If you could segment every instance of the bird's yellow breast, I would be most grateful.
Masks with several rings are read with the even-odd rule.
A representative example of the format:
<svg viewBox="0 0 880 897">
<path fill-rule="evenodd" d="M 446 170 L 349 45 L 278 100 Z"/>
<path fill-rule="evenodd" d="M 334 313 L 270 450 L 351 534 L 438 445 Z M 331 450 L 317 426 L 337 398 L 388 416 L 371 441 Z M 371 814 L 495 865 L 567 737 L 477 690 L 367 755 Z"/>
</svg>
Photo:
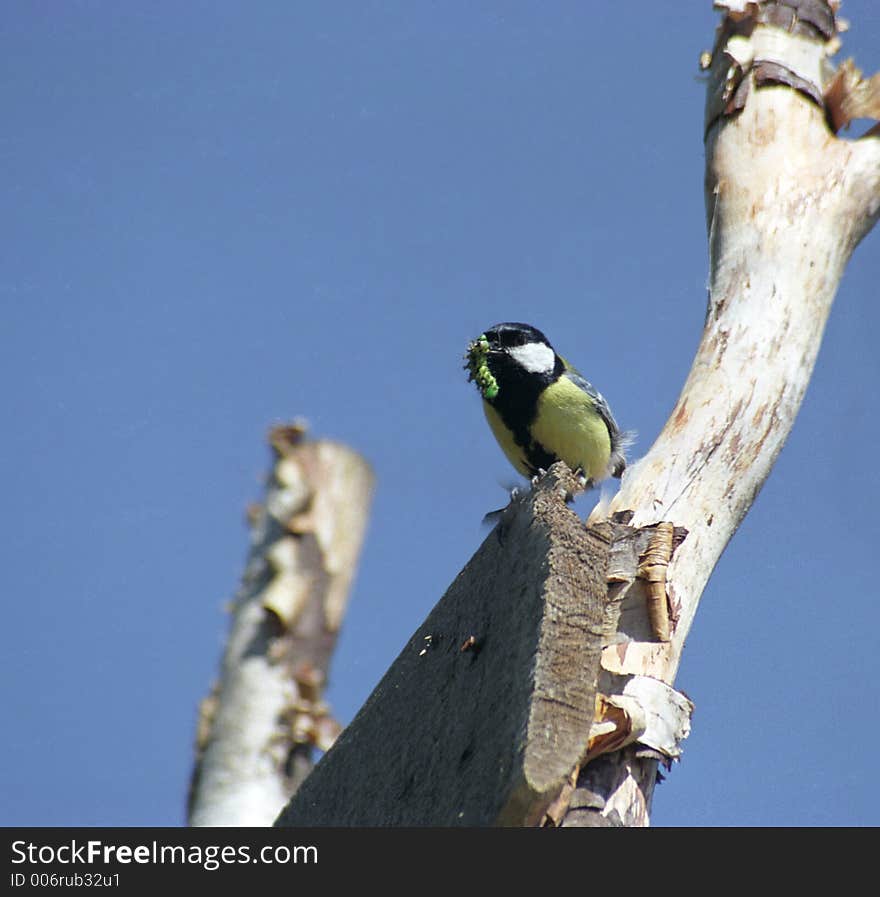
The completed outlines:
<svg viewBox="0 0 880 897">
<path fill-rule="evenodd" d="M 526 462 L 523 449 L 516 443 L 510 430 L 504 423 L 501 417 L 494 407 L 484 399 L 482 403 L 486 419 L 499 445 L 510 462 L 523 476 L 530 477 L 532 473 L 530 468 Z"/>
<path fill-rule="evenodd" d="M 536 413 L 530 428 L 531 442 L 540 444 L 547 453 L 564 461 L 573 470 L 581 469 L 588 479 L 598 481 L 606 477 L 611 451 L 611 441 L 607 426 L 588 395 L 564 376 L 543 391 L 537 400 Z M 510 462 L 524 476 L 529 477 L 533 473 L 524 448 L 517 444 L 512 433 L 493 406 L 484 399 L 483 410 L 494 436 Z"/>
<path fill-rule="evenodd" d="M 537 405 L 537 413 L 532 426 L 532 436 L 548 450 L 574 470 L 580 468 L 588 478 L 597 481 L 605 477 L 611 454 L 611 440 L 606 423 L 597 411 L 591 397 L 569 379 L 563 376 L 540 394 Z"/>
</svg>

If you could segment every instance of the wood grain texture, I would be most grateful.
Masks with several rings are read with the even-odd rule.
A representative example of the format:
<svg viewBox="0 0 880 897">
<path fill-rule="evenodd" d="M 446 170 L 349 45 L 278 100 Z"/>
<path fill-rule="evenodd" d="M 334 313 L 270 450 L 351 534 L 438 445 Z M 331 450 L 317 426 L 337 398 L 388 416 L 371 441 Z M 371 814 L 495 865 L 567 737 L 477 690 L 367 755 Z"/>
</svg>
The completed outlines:
<svg viewBox="0 0 880 897">
<path fill-rule="evenodd" d="M 600 653 L 616 622 L 607 598 L 606 569 L 613 524 L 589 532 L 564 502 L 565 488 L 557 465 L 531 493 L 515 501 L 410 640 L 364 706 L 280 815 L 277 825 L 536 825 L 583 755 L 593 714 Z"/>
</svg>

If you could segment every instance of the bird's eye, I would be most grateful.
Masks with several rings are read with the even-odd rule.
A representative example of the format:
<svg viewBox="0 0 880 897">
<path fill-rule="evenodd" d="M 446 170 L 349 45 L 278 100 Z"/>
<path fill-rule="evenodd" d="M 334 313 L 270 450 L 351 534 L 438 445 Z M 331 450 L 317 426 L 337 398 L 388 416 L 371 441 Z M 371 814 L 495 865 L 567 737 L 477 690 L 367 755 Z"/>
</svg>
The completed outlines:
<svg viewBox="0 0 880 897">
<path fill-rule="evenodd" d="M 529 344 L 533 339 L 532 335 L 528 328 L 521 325 L 512 326 L 508 325 L 498 329 L 496 333 L 497 341 L 501 348 L 509 350 Z"/>
<path fill-rule="evenodd" d="M 522 335 L 515 331 L 506 330 L 499 333 L 499 343 L 504 348 L 512 348 L 522 344 Z"/>
</svg>

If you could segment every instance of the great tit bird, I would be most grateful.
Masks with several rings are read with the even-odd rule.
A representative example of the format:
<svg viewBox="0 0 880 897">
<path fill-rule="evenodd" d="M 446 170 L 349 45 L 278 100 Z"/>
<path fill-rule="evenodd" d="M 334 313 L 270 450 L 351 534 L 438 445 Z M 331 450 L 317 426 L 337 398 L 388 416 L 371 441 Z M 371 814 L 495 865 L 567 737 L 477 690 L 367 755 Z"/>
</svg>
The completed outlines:
<svg viewBox="0 0 880 897">
<path fill-rule="evenodd" d="M 485 416 L 500 446 L 517 471 L 530 479 L 561 459 L 590 486 L 610 476 L 620 477 L 626 465 L 624 451 L 629 440 L 619 429 L 607 403 L 600 393 L 556 352 L 543 333 L 531 325 L 520 323 L 500 323 L 487 330 L 468 345 L 466 360 L 469 381 L 474 381 L 482 397 Z"/>
</svg>

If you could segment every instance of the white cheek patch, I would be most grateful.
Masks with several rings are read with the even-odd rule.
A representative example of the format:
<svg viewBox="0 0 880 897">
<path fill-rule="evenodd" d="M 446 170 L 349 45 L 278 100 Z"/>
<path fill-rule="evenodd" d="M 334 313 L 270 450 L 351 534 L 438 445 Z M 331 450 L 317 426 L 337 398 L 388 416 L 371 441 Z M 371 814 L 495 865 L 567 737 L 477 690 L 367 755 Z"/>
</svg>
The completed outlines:
<svg viewBox="0 0 880 897">
<path fill-rule="evenodd" d="M 554 351 L 544 343 L 530 343 L 523 346 L 514 347 L 509 350 L 510 357 L 527 371 L 534 373 L 550 373 L 554 370 L 555 360 Z"/>
</svg>

